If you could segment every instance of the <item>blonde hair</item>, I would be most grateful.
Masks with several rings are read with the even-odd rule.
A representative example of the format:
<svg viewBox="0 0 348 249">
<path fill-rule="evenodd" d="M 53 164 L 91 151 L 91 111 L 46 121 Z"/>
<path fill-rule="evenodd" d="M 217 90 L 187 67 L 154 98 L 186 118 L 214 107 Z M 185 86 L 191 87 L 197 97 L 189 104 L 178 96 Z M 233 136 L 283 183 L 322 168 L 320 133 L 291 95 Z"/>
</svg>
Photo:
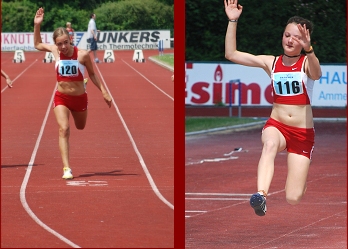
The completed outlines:
<svg viewBox="0 0 348 249">
<path fill-rule="evenodd" d="M 72 23 L 68 22 L 67 21 L 66 26 L 71 26 L 71 24 Z"/>
<path fill-rule="evenodd" d="M 69 32 L 65 29 L 67 28 L 60 27 L 56 29 L 53 33 L 53 38 L 54 42 L 56 42 L 56 38 L 63 35 L 67 35 L 68 39 L 70 40 Z"/>
</svg>

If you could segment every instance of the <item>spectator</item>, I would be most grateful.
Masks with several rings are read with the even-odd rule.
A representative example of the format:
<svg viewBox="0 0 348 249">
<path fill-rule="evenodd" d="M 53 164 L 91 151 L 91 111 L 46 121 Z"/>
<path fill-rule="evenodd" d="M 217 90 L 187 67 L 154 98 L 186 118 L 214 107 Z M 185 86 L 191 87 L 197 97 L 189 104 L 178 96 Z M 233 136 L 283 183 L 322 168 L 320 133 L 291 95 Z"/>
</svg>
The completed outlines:
<svg viewBox="0 0 348 249">
<path fill-rule="evenodd" d="M 94 13 L 90 16 L 91 18 L 88 25 L 88 31 L 87 31 L 90 44 L 90 49 L 88 49 L 88 52 L 93 51 L 94 59 L 94 60 L 96 63 L 100 63 L 99 59 L 98 59 L 96 51 L 97 51 L 97 32 L 99 32 L 99 30 L 97 30 L 95 19 L 96 19 L 96 15 Z"/>
<path fill-rule="evenodd" d="M 66 28 L 69 33 L 70 38 L 72 46 L 73 44 L 74 46 L 74 30 L 71 26 L 71 23 L 69 22 L 66 23 Z"/>
</svg>

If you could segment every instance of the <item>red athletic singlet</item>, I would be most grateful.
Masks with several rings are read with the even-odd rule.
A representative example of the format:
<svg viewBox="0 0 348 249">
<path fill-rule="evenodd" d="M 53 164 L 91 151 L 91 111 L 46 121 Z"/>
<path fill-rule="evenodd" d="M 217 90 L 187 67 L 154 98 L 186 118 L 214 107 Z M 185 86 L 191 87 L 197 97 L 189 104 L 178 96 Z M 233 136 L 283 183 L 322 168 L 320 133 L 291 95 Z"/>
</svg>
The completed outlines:
<svg viewBox="0 0 348 249">
<path fill-rule="evenodd" d="M 74 51 L 72 56 L 70 57 L 65 56 L 64 54 L 60 53 L 60 58 L 57 62 L 56 60 L 55 68 L 56 66 L 57 80 L 58 82 L 63 81 L 83 81 L 84 79 L 83 74 L 84 76 L 84 71 L 85 67 L 77 60 L 78 54 L 78 49 L 75 45 L 74 47 Z"/>
<path fill-rule="evenodd" d="M 276 59 L 273 69 L 272 70 L 271 80 L 273 95 L 274 103 L 294 105 L 307 105 L 311 103 L 311 99 L 313 90 L 314 81 L 307 76 L 304 71 L 304 64 L 306 57 L 305 55 L 301 55 L 299 59 L 296 63 L 291 66 L 284 66 L 282 60 L 283 54 Z"/>
</svg>

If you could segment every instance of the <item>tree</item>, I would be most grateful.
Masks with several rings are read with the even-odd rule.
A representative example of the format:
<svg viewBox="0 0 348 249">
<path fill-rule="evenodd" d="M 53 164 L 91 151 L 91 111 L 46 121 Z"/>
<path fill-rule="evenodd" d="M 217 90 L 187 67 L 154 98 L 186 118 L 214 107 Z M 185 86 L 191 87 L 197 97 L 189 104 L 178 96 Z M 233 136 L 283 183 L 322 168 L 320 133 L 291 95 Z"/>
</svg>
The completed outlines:
<svg viewBox="0 0 348 249">
<path fill-rule="evenodd" d="M 4 0 L 2 3 L 2 32 L 33 32 L 33 20 L 36 10 L 40 7 L 44 7 L 45 11 L 45 18 L 40 31 L 49 32 L 54 30 L 58 27 L 65 27 L 67 22 L 71 22 L 72 26 L 75 31 L 86 31 L 91 12 L 97 14 L 97 27 L 101 30 L 131 30 L 154 29 L 169 29 L 173 32 L 174 22 L 174 5 L 170 3 L 174 0 L 121 0 L 110 2 L 106 0 L 101 0 L 83 1 L 81 0 L 69 1 L 68 4 L 53 0 L 41 1 L 27 0 L 21 1 L 17 0 L 13 1 Z"/>
<path fill-rule="evenodd" d="M 268 54 L 277 55 L 282 53 L 281 40 L 282 34 L 288 19 L 292 16 L 297 15 L 311 20 L 314 24 L 314 31 L 311 38 L 316 54 L 322 63 L 346 63 L 346 4 L 345 0 L 276 0 L 272 1 L 246 0 L 237 1 L 243 6 L 243 13 L 238 21 L 237 36 L 237 46 L 238 50 L 248 52 L 254 54 Z M 224 9 L 223 3 L 209 0 L 202 0 L 198 2 L 194 0 L 186 0 L 186 61 L 218 61 L 225 60 L 224 55 L 224 49 L 225 35 L 228 22 Z"/>
<path fill-rule="evenodd" d="M 173 29 L 173 24 L 174 20 L 173 15 L 173 7 L 164 4 L 154 0 L 134 0 L 130 1 L 109 2 L 94 10 L 98 17 L 98 27 L 102 30 L 111 30 L 154 29 Z"/>
</svg>

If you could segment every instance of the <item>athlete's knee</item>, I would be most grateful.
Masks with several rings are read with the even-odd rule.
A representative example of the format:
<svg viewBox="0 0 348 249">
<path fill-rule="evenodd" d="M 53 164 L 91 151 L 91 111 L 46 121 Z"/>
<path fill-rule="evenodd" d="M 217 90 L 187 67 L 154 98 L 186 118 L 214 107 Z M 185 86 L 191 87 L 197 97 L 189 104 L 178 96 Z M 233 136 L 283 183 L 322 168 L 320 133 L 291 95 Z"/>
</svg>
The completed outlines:
<svg viewBox="0 0 348 249">
<path fill-rule="evenodd" d="M 86 127 L 84 126 L 77 126 L 75 127 L 79 130 L 82 130 Z"/>
<path fill-rule="evenodd" d="M 75 124 L 75 125 L 78 130 L 83 130 L 85 128 L 86 124 L 87 123 L 78 123 L 80 124 Z"/>
<path fill-rule="evenodd" d="M 59 133 L 60 137 L 68 137 L 70 134 L 70 126 L 68 125 L 64 126 L 60 126 L 59 129 Z"/>
<path fill-rule="evenodd" d="M 278 146 L 274 141 L 270 140 L 266 140 L 263 144 L 263 151 L 265 152 L 269 152 L 267 153 L 272 152 L 277 152 L 278 148 Z"/>
<path fill-rule="evenodd" d="M 297 198 L 287 197 L 286 199 L 288 203 L 292 205 L 296 205 L 300 203 L 301 199 L 302 198 Z"/>
<path fill-rule="evenodd" d="M 296 205 L 299 204 L 304 194 L 305 193 L 287 193 L 286 195 L 286 199 L 288 203 L 292 205 Z"/>
</svg>

